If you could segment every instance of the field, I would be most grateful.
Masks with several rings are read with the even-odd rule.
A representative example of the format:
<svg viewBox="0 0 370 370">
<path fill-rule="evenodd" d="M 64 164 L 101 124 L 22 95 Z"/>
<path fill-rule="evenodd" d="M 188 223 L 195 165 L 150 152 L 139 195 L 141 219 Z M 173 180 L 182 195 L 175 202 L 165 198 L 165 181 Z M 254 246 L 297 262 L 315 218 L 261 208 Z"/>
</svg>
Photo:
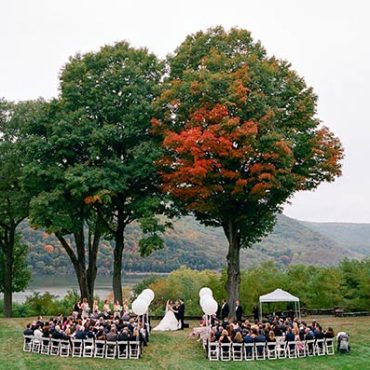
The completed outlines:
<svg viewBox="0 0 370 370">
<path fill-rule="evenodd" d="M 35 369 L 59 370 L 76 369 L 82 370 L 87 369 L 211 369 L 250 369 L 254 368 L 263 369 L 363 369 L 370 369 L 370 317 L 350 318 L 336 318 L 327 316 L 315 318 L 325 327 L 332 326 L 336 332 L 343 331 L 350 333 L 352 350 L 350 354 L 337 354 L 333 356 L 326 356 L 293 360 L 285 359 L 272 361 L 244 362 L 240 363 L 234 362 L 227 363 L 213 362 L 206 360 L 203 350 L 199 342 L 189 337 L 190 330 L 181 331 L 170 333 L 154 333 L 140 360 L 117 360 L 52 357 L 22 352 L 23 341 L 22 334 L 25 325 L 31 319 L 0 319 L 0 369 L 12 370 Z M 197 322 L 190 322 L 191 326 L 196 326 Z M 307 321 L 314 319 L 310 316 Z"/>
</svg>

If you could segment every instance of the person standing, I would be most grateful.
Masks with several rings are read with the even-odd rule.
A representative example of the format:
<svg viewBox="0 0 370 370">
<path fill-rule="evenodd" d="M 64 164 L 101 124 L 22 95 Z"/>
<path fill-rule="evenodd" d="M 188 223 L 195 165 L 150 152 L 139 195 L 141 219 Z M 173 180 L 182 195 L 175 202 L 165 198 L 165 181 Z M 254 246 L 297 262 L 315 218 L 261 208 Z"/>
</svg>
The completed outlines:
<svg viewBox="0 0 370 370">
<path fill-rule="evenodd" d="M 221 320 L 223 321 L 225 318 L 229 316 L 229 307 L 227 302 L 225 301 L 227 300 L 222 300 L 221 308 L 220 312 L 221 310 Z"/>
<path fill-rule="evenodd" d="M 184 329 L 184 324 L 185 308 L 185 304 L 184 302 L 181 298 L 177 301 L 179 301 L 178 311 L 179 329 L 182 330 Z"/>
<path fill-rule="evenodd" d="M 239 323 L 240 322 L 242 321 L 243 309 L 241 305 L 240 306 L 240 301 L 238 300 L 235 301 L 236 304 L 235 309 L 235 313 L 236 319 Z"/>
</svg>

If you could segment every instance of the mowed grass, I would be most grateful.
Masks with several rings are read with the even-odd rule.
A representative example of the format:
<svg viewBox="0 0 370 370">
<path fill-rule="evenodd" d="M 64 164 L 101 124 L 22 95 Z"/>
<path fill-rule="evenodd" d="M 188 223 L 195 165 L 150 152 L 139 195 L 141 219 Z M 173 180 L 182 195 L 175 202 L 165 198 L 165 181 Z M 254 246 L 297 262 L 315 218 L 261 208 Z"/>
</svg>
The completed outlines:
<svg viewBox="0 0 370 370">
<path fill-rule="evenodd" d="M 178 369 L 289 369 L 370 369 L 370 317 L 348 318 L 336 318 L 327 316 L 315 318 L 311 317 L 305 318 L 308 322 L 313 319 L 317 319 L 325 328 L 332 326 L 336 332 L 343 331 L 350 333 L 352 351 L 348 354 L 337 354 L 333 356 L 327 356 L 299 359 L 289 359 L 246 362 L 211 362 L 207 360 L 200 343 L 189 337 L 190 330 L 167 333 L 153 333 L 148 346 L 144 348 L 143 357 L 139 360 L 116 360 L 54 357 L 22 352 L 24 326 L 32 319 L 0 319 L 0 369 L 10 370 L 15 369 L 45 369 L 49 370 L 58 369 L 64 370 L 71 369 Z M 196 326 L 197 322 L 190 322 L 191 326 Z"/>
</svg>

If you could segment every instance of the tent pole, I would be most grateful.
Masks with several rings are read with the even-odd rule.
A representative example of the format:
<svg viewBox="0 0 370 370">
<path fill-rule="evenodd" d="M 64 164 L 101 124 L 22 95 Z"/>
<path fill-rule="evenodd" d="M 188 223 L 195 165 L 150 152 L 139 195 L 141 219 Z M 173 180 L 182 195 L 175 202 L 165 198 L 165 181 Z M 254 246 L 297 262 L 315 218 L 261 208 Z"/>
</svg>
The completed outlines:
<svg viewBox="0 0 370 370">
<path fill-rule="evenodd" d="M 303 321 L 301 319 L 301 314 L 300 301 L 298 301 L 298 307 L 299 321 L 299 322 Z"/>
</svg>

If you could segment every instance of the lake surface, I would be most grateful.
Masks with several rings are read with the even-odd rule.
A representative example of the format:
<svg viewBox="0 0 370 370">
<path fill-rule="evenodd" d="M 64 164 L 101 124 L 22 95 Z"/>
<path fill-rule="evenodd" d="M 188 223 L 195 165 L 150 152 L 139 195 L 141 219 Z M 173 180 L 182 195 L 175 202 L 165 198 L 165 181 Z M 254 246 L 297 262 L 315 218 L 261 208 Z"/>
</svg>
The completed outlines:
<svg viewBox="0 0 370 370">
<path fill-rule="evenodd" d="M 31 295 L 35 292 L 44 293 L 47 291 L 52 294 L 61 298 L 65 296 L 69 290 L 75 289 L 79 292 L 78 284 L 76 278 L 73 276 L 33 276 L 28 288 L 23 292 L 13 293 L 13 301 L 19 303 L 25 302 L 27 296 Z M 101 299 L 105 299 L 112 291 L 112 277 L 108 276 L 98 276 L 95 285 L 95 294 Z M 129 275 L 125 275 L 122 280 L 122 287 L 132 288 L 138 283 L 154 274 L 131 274 Z M 0 298 L 4 298 L 2 294 L 0 294 Z M 163 274 L 164 277 L 167 274 Z"/>
</svg>

